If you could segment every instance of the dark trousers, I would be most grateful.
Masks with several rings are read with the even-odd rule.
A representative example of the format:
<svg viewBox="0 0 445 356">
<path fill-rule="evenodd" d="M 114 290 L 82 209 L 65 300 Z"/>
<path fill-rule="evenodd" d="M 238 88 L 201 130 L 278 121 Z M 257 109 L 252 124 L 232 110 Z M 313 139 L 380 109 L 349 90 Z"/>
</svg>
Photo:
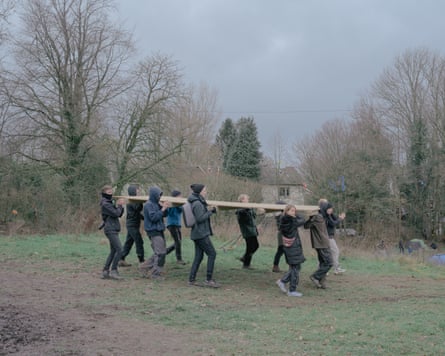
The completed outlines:
<svg viewBox="0 0 445 356">
<path fill-rule="evenodd" d="M 256 252 L 259 247 L 257 236 L 253 236 L 245 238 L 246 246 L 246 248 L 245 253 L 241 259 L 243 262 L 243 266 L 247 267 L 250 266 L 253 254 Z"/>
<path fill-rule="evenodd" d="M 332 260 L 330 250 L 329 248 L 319 248 L 321 249 L 316 249 L 319 263 L 319 266 L 316 272 L 314 272 L 313 277 L 317 279 L 318 280 L 320 280 L 326 277 L 326 275 L 332 266 Z"/>
<path fill-rule="evenodd" d="M 174 243 L 167 248 L 167 255 L 173 251 L 174 249 L 175 251 L 177 261 L 181 261 L 182 259 L 181 243 L 182 237 L 181 227 L 179 226 L 177 226 L 171 225 L 167 227 L 171 235 L 174 240 Z"/>
<path fill-rule="evenodd" d="M 119 233 L 117 232 L 105 232 L 106 237 L 109 241 L 110 248 L 110 252 L 107 258 L 103 269 L 104 271 L 108 271 L 111 265 L 111 270 L 117 270 L 118 266 L 118 263 L 121 258 L 122 252 L 122 246 L 121 242 L 119 238 Z"/>
<path fill-rule="evenodd" d="M 207 268 L 206 279 L 211 281 L 216 257 L 216 251 L 211 241 L 209 236 L 206 237 L 198 240 L 194 240 L 195 250 L 195 254 L 190 273 L 189 277 L 189 281 L 195 281 L 197 272 L 202 261 L 205 253 L 208 257 L 207 264 Z"/>
<path fill-rule="evenodd" d="M 281 258 L 282 257 L 284 253 L 284 249 L 283 245 L 279 245 L 275 254 L 274 259 L 273 265 L 276 266 L 278 266 Z"/>
<path fill-rule="evenodd" d="M 143 244 L 144 244 L 142 236 L 138 227 L 135 227 L 127 226 L 127 236 L 124 245 L 121 259 L 125 259 L 128 255 L 130 252 L 133 245 L 134 243 L 136 247 L 136 253 L 139 260 L 139 262 L 144 262 L 144 249 Z"/>
<path fill-rule="evenodd" d="M 293 292 L 297 290 L 296 289 L 299 283 L 299 275 L 301 268 L 301 264 L 297 264 L 293 265 L 289 265 L 289 269 L 282 278 L 281 280 L 284 284 L 289 282 L 289 292 Z"/>
</svg>

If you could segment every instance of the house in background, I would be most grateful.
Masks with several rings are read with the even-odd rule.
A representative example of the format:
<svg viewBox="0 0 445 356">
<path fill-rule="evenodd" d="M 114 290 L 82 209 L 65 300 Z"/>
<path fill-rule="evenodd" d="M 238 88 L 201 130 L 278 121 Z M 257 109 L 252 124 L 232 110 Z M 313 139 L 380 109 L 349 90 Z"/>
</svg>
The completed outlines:
<svg viewBox="0 0 445 356">
<path fill-rule="evenodd" d="M 268 203 L 275 203 L 278 201 L 282 201 L 286 203 L 298 205 L 305 205 L 305 195 L 307 194 L 307 190 L 300 176 L 294 167 L 288 167 L 278 170 L 265 167 L 262 171 L 261 184 L 262 182 L 262 192 L 263 202 Z"/>
</svg>

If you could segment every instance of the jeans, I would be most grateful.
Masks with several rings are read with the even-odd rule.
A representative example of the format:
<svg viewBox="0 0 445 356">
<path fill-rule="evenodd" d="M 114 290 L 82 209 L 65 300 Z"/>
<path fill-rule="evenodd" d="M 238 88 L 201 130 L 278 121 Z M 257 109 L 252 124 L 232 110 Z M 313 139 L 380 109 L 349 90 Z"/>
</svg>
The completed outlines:
<svg viewBox="0 0 445 356">
<path fill-rule="evenodd" d="M 174 249 L 175 251 L 177 261 L 181 261 L 182 259 L 181 242 L 182 238 L 181 227 L 179 226 L 171 225 L 167 227 L 174 240 L 174 243 L 167 248 L 167 255 L 173 251 Z"/>
<path fill-rule="evenodd" d="M 317 279 L 318 280 L 320 280 L 326 277 L 327 272 L 329 271 L 332 266 L 332 262 L 330 250 L 329 248 L 319 248 L 321 249 L 316 249 L 317 254 L 319 263 L 319 266 L 316 272 L 314 272 L 313 277 Z"/>
<path fill-rule="evenodd" d="M 195 254 L 190 273 L 189 277 L 189 281 L 192 282 L 196 280 L 196 275 L 205 253 L 208 257 L 207 264 L 207 269 L 206 278 L 208 281 L 212 280 L 213 271 L 216 257 L 216 251 L 211 241 L 209 236 L 202 239 L 194 240 L 195 250 Z"/>
<path fill-rule="evenodd" d="M 127 235 L 126 240 L 124 245 L 121 260 L 125 259 L 128 255 L 134 243 L 136 247 L 136 252 L 139 262 L 144 262 L 144 250 L 143 243 L 144 245 L 143 239 L 139 230 L 139 228 L 135 227 L 128 226 L 127 229 Z"/>
<path fill-rule="evenodd" d="M 289 288 L 289 292 L 293 292 L 297 290 L 296 289 L 299 283 L 299 275 L 301 268 L 301 264 L 296 264 L 294 265 L 289 265 L 289 269 L 281 279 L 282 283 L 290 283 Z"/>
<path fill-rule="evenodd" d="M 122 246 L 121 242 L 119 238 L 119 233 L 117 232 L 105 232 L 106 237 L 109 241 L 110 248 L 110 252 L 107 258 L 103 269 L 104 271 L 108 271 L 111 265 L 111 270 L 117 270 L 118 266 L 118 263 L 121 258 L 122 252 Z"/>
<path fill-rule="evenodd" d="M 259 247 L 257 236 L 252 236 L 245 238 L 246 246 L 245 254 L 243 255 L 241 259 L 243 262 L 243 266 L 247 267 L 250 266 L 253 254 L 254 254 Z"/>
</svg>

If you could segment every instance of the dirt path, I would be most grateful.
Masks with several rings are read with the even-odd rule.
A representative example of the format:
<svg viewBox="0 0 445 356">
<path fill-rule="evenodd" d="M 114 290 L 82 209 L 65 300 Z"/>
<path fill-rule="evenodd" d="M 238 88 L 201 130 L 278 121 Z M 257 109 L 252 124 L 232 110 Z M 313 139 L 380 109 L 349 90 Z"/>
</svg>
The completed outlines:
<svg viewBox="0 0 445 356">
<path fill-rule="evenodd" d="M 84 274 L 72 279 L 60 278 L 49 279 L 34 272 L 21 272 L 11 263 L 4 264 L 0 273 L 0 355 L 115 355 L 185 355 L 198 354 L 200 335 L 173 332 L 162 327 L 132 320 L 131 322 L 115 316 L 112 309 L 108 311 L 100 306 L 94 309 L 85 301 L 95 293 L 94 289 L 89 290 L 85 285 L 95 285 L 90 279 L 97 279 L 97 276 Z"/>
</svg>

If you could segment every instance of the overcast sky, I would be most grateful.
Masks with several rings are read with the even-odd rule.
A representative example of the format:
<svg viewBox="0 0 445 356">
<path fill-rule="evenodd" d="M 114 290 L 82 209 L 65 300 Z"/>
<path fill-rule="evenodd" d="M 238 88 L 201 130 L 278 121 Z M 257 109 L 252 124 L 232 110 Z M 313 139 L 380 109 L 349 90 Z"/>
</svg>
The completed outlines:
<svg viewBox="0 0 445 356">
<path fill-rule="evenodd" d="M 424 47 L 443 55 L 445 47 L 445 1 L 437 0 L 175 0 L 118 0 L 119 11 L 128 28 L 133 31 L 141 56 L 157 52 L 172 56 L 184 69 L 185 81 L 197 84 L 204 82 L 217 91 L 219 107 L 223 113 L 221 119 L 229 117 L 235 120 L 242 116 L 254 116 L 264 152 L 271 146 L 272 138 L 278 132 L 290 144 L 307 135 L 313 135 L 326 121 L 338 118 L 347 118 L 352 107 L 384 70 L 392 65 L 396 57 L 405 51 Z"/>
</svg>

